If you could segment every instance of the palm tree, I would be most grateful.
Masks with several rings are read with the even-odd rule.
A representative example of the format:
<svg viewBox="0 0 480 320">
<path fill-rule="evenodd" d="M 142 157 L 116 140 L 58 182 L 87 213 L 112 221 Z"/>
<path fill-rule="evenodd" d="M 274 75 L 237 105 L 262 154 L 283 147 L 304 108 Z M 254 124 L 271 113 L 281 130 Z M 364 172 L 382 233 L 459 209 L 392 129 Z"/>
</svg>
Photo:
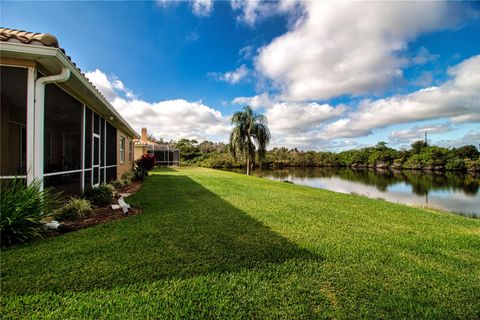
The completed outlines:
<svg viewBox="0 0 480 320">
<path fill-rule="evenodd" d="M 258 151 L 258 157 L 260 162 L 264 159 L 266 152 L 266 148 L 270 141 L 270 132 L 267 126 L 267 118 L 262 114 L 253 112 L 250 106 L 246 106 L 243 110 L 235 113 L 232 117 L 231 122 L 234 127 L 230 135 L 229 147 L 229 151 L 236 160 L 239 155 L 245 158 L 246 164 L 247 176 L 250 172 L 250 167 L 254 164 L 256 148 Z"/>
</svg>

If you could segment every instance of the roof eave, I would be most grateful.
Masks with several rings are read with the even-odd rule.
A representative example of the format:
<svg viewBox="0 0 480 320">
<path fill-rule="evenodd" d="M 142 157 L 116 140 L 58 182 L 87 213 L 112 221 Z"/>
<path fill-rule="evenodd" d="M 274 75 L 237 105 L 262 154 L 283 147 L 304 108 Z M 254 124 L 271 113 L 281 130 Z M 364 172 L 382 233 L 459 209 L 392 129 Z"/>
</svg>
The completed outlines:
<svg viewBox="0 0 480 320">
<path fill-rule="evenodd" d="M 120 122 L 122 129 L 135 138 L 140 138 L 140 136 L 128 123 L 98 90 L 93 85 L 61 50 L 57 48 L 10 42 L 1 42 L 0 45 L 1 52 L 3 57 L 4 52 L 13 52 L 21 54 L 32 55 L 34 60 L 41 64 L 42 64 L 41 57 L 47 57 L 54 58 L 64 67 L 68 68 L 73 76 L 80 81 L 83 86 L 88 89 L 103 106 Z"/>
</svg>

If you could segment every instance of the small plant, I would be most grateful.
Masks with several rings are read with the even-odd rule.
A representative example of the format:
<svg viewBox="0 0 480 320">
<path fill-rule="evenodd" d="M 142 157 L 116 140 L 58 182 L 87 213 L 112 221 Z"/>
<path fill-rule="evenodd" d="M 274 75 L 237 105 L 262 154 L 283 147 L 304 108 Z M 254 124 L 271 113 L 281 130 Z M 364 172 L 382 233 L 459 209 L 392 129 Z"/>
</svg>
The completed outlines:
<svg viewBox="0 0 480 320">
<path fill-rule="evenodd" d="M 43 224 L 41 220 L 51 214 L 52 210 L 58 202 L 59 194 L 53 193 L 52 189 L 48 188 L 41 190 L 39 181 L 35 181 L 28 186 L 24 179 L 12 179 L 12 180 L 0 182 L 0 223 L 1 245 L 6 246 L 15 243 L 24 242 L 30 239 L 41 236 L 42 228 Z"/>
<path fill-rule="evenodd" d="M 91 188 L 85 191 L 83 197 L 88 200 L 91 204 L 97 207 L 101 207 L 106 206 L 110 204 L 113 197 L 114 188 L 110 185 L 99 185 L 101 186 Z"/>
<path fill-rule="evenodd" d="M 92 210 L 91 205 L 89 201 L 85 199 L 75 198 L 77 197 L 72 197 L 67 201 L 65 205 L 58 210 L 55 214 L 55 219 L 61 221 L 66 220 L 70 221 L 79 219 L 85 217 L 86 214 Z"/>
<path fill-rule="evenodd" d="M 128 178 L 117 179 L 117 180 L 111 182 L 112 185 L 117 189 L 126 187 L 131 185 L 132 183 L 132 179 L 134 178 L 134 174 L 132 172 L 131 176 L 131 178 L 129 174 Z"/>
<path fill-rule="evenodd" d="M 111 184 L 117 189 L 125 187 L 125 180 L 122 179 L 118 179 L 111 182 Z"/>
<path fill-rule="evenodd" d="M 137 164 L 135 164 L 134 167 L 133 171 L 134 175 L 134 180 L 139 181 L 143 181 L 144 178 L 148 175 L 148 171 L 144 168 L 140 166 Z"/>
</svg>

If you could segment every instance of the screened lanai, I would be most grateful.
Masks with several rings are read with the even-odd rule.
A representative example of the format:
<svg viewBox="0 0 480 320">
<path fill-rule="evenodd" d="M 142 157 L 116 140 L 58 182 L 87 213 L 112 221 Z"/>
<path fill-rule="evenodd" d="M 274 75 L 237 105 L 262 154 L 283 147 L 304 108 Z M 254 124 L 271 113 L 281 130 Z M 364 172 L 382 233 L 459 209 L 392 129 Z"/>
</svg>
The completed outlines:
<svg viewBox="0 0 480 320">
<path fill-rule="evenodd" d="M 180 166 L 180 150 L 173 148 L 167 144 L 153 144 L 148 146 L 148 153 L 153 153 L 155 156 L 157 165 L 162 166 Z"/>
</svg>

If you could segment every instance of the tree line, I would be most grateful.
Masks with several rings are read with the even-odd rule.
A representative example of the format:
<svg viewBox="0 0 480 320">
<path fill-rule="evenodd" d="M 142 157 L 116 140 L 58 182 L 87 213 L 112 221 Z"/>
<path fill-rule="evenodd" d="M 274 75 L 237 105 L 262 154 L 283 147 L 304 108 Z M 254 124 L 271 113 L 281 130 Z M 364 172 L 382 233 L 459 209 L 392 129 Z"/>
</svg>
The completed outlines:
<svg viewBox="0 0 480 320">
<path fill-rule="evenodd" d="M 341 167 L 407 169 L 463 171 L 480 171 L 480 153 L 477 147 L 473 145 L 469 145 L 451 148 L 447 148 L 428 144 L 423 141 L 416 141 L 408 148 L 399 150 L 389 147 L 386 142 L 379 142 L 375 146 L 338 152 L 316 151 L 303 151 L 296 148 L 290 149 L 283 147 L 276 147 L 266 151 L 263 161 L 257 157 L 252 159 L 255 167 L 276 169 L 290 167 Z M 199 142 L 195 140 L 182 139 L 171 144 L 180 150 L 182 164 L 208 167 L 213 168 L 239 168 L 245 166 L 244 156 L 233 158 L 229 152 L 228 144 L 208 141 Z"/>
</svg>

